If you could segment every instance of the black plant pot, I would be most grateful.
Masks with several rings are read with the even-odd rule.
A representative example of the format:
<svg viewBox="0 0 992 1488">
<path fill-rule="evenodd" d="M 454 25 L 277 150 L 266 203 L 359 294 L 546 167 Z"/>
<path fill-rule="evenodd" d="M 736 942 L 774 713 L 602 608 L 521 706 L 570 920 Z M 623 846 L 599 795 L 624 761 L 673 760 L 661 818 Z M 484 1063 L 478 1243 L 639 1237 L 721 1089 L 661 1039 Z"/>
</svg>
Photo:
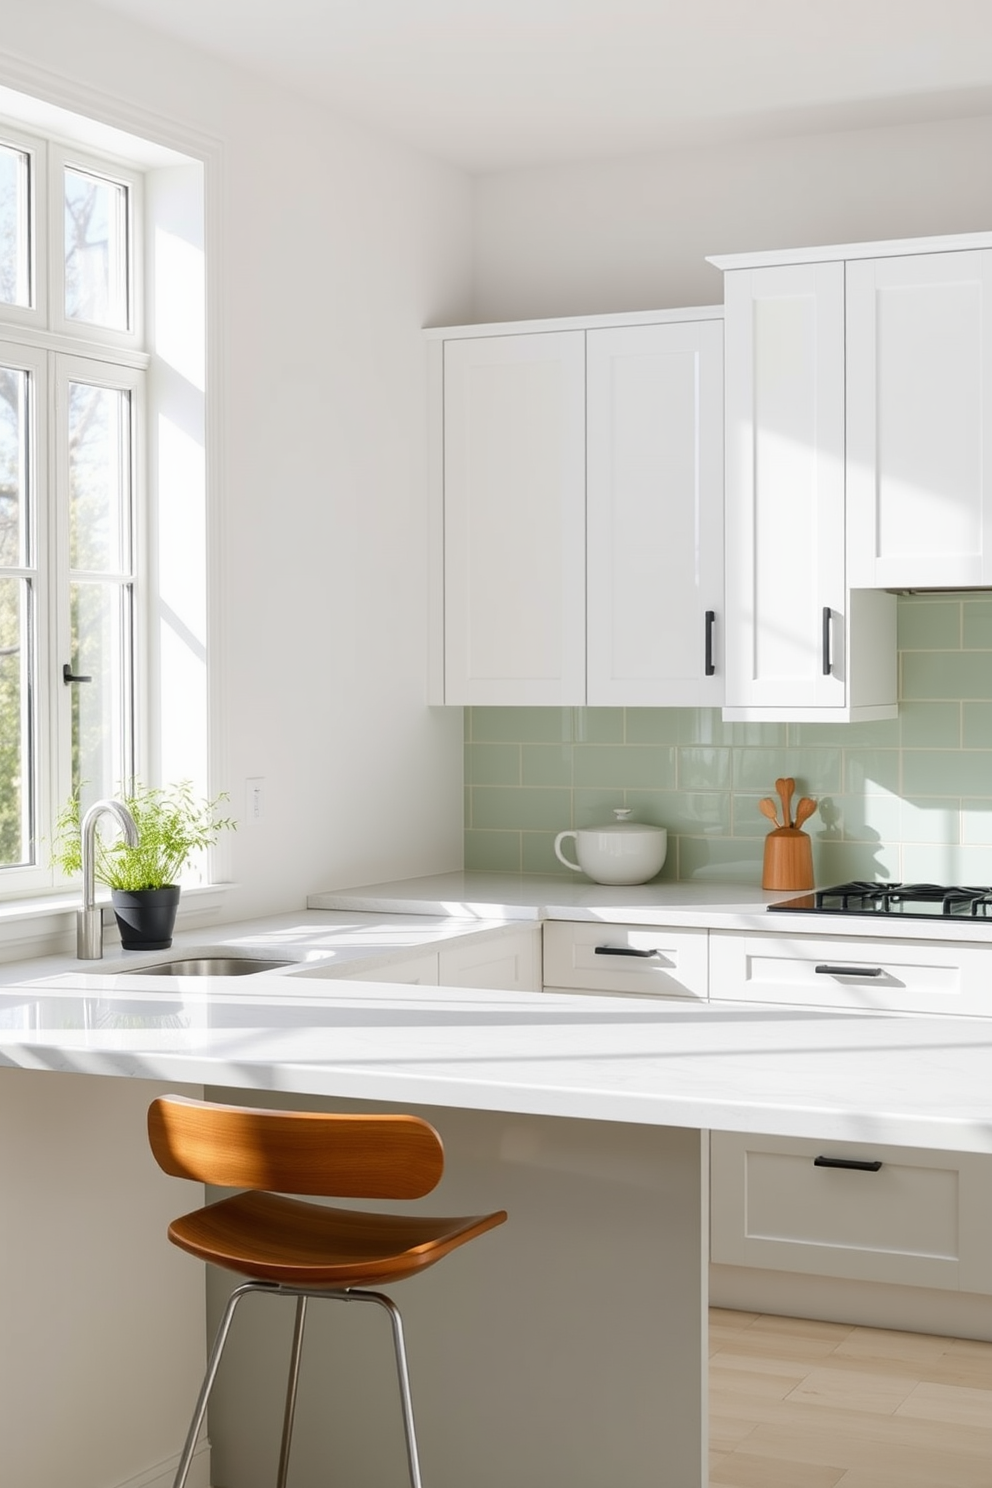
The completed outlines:
<svg viewBox="0 0 992 1488">
<path fill-rule="evenodd" d="M 180 896 L 180 886 L 167 885 L 159 888 L 130 891 L 111 889 L 111 897 L 123 948 L 144 951 L 166 949 L 171 946 L 174 927 Z"/>
</svg>

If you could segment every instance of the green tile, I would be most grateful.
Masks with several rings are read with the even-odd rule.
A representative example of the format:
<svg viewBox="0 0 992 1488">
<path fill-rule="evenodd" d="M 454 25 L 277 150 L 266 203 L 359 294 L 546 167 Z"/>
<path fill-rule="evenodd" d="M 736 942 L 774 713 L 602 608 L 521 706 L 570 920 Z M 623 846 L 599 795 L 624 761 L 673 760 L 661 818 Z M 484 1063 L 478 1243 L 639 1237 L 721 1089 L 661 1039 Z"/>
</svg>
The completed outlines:
<svg viewBox="0 0 992 1488">
<path fill-rule="evenodd" d="M 466 869 L 495 872 L 521 872 L 521 833 L 514 831 L 490 831 L 468 830 L 465 835 L 464 853 Z"/>
<path fill-rule="evenodd" d="M 737 883 L 760 886 L 763 861 L 763 847 L 761 843 L 747 839 L 705 838 L 679 835 L 678 840 L 678 877 L 683 880 Z"/>
<path fill-rule="evenodd" d="M 902 658 L 902 696 L 908 700 L 937 700 L 992 699 L 992 652 L 919 651 L 905 653 Z"/>
<path fill-rule="evenodd" d="M 627 804 L 634 810 L 634 819 L 644 823 L 666 827 L 670 835 L 677 834 L 731 836 L 731 798 L 729 792 L 647 792 L 631 791 L 626 793 Z"/>
<path fill-rule="evenodd" d="M 761 812 L 759 805 L 762 794 L 749 793 L 734 793 L 730 798 L 732 805 L 732 835 L 736 838 L 764 838 L 775 824 Z M 771 795 L 775 801 L 778 812 L 778 821 L 781 822 L 781 805 L 773 791 L 763 795 Z"/>
<path fill-rule="evenodd" d="M 672 789 L 676 783 L 676 750 L 660 746 L 631 746 L 579 745 L 575 747 L 574 766 L 574 784 L 579 787 L 599 787 Z"/>
<path fill-rule="evenodd" d="M 520 789 L 489 787 L 475 787 L 473 791 L 472 818 L 474 828 L 505 830 L 523 829 L 538 830 L 561 830 L 569 825 L 571 818 L 571 792 L 564 789 L 543 788 Z"/>
<path fill-rule="evenodd" d="M 900 650 L 958 650 L 961 644 L 961 602 L 948 600 L 937 602 L 917 601 L 913 599 L 902 599 L 897 606 L 897 645 Z"/>
<path fill-rule="evenodd" d="M 955 702 L 905 702 L 899 708 L 899 721 L 902 747 L 926 748 L 939 748 L 958 747 L 961 743 L 961 703 Z M 992 747 L 992 727 L 989 728 L 988 744 Z"/>
<path fill-rule="evenodd" d="M 573 824 L 577 827 L 597 826 L 613 822 L 613 810 L 629 805 L 625 791 L 610 788 L 596 789 L 575 789 L 572 794 L 573 808 Z"/>
<path fill-rule="evenodd" d="M 723 720 L 720 710 L 711 708 L 685 708 L 670 710 L 676 724 L 676 742 L 686 745 L 701 745 L 726 746 L 735 742 L 735 731 L 738 725 Z"/>
<path fill-rule="evenodd" d="M 982 799 L 966 799 L 961 802 L 961 841 L 966 844 L 992 845 L 992 797 Z M 985 883 L 992 883 L 992 857 L 980 882 Z"/>
<path fill-rule="evenodd" d="M 685 710 L 658 708 L 627 708 L 625 712 L 625 742 L 629 744 L 666 745 L 680 742 L 683 712 L 712 711 L 708 710 Z"/>
<path fill-rule="evenodd" d="M 560 862 L 554 850 L 556 834 L 524 830 L 521 834 L 522 870 L 525 873 L 560 876 L 581 883 L 588 882 L 585 875 L 568 869 Z M 574 857 L 574 842 L 569 841 L 564 846 L 564 851 Z"/>
<path fill-rule="evenodd" d="M 697 746 L 693 748 L 683 747 L 678 750 L 678 782 L 680 789 L 687 791 L 729 790 L 731 782 L 731 750 L 727 748 Z"/>
<path fill-rule="evenodd" d="M 573 738 L 575 742 L 599 744 L 622 744 L 624 740 L 624 710 L 620 708 L 574 708 L 573 713 Z"/>
<path fill-rule="evenodd" d="M 819 795 L 840 790 L 842 777 L 842 751 L 837 748 L 779 750 L 759 748 L 742 748 L 733 750 L 733 782 L 735 790 L 741 792 L 753 791 L 759 795 L 775 795 L 774 782 L 778 777 L 793 777 L 796 782 L 796 795 Z"/>
<path fill-rule="evenodd" d="M 992 649 L 992 600 L 982 599 L 970 599 L 963 603 L 962 643 L 965 649 Z"/>
<path fill-rule="evenodd" d="M 903 788 L 905 796 L 981 796 L 992 790 L 992 750 L 932 751 L 908 750 L 903 752 Z"/>
<path fill-rule="evenodd" d="M 465 781 L 471 785 L 494 785 L 517 786 L 521 784 L 521 746 L 514 744 L 469 743 L 465 750 Z"/>
<path fill-rule="evenodd" d="M 526 744 L 521 747 L 522 771 L 522 782 L 524 786 L 546 786 L 571 787 L 572 777 L 573 744 Z"/>
<path fill-rule="evenodd" d="M 950 884 L 985 884 L 990 881 L 989 848 L 982 846 L 943 844 L 938 846 L 907 844 L 902 849 L 903 882 L 928 881 Z"/>
<path fill-rule="evenodd" d="M 573 726 L 573 708 L 504 707 L 473 707 L 472 712 L 472 739 L 476 742 L 543 742 L 550 743 L 571 741 Z"/>
<path fill-rule="evenodd" d="M 844 788 L 848 795 L 856 792 L 875 793 L 886 791 L 896 793 L 900 788 L 900 751 L 895 749 L 883 750 L 868 750 L 854 749 L 844 751 Z"/>
<path fill-rule="evenodd" d="M 856 793 L 831 798 L 839 813 L 839 825 L 845 841 L 872 843 L 881 841 L 896 842 L 901 840 L 902 803 L 897 795 L 877 795 Z M 815 835 L 820 818 L 818 814 L 811 818 L 807 830 Z"/>
<path fill-rule="evenodd" d="M 900 722 L 898 717 L 893 719 L 835 724 L 817 723 L 795 723 L 789 725 L 789 747 L 824 747 L 835 746 L 843 748 L 863 747 L 868 748 L 897 747 L 900 741 Z"/>
<path fill-rule="evenodd" d="M 955 844 L 959 841 L 961 812 L 958 798 L 942 797 L 911 797 L 901 801 L 901 821 L 896 837 L 904 843 L 944 843 Z"/>
<path fill-rule="evenodd" d="M 961 705 L 962 721 L 962 743 L 965 748 L 992 748 L 992 702 L 965 702 Z"/>
<path fill-rule="evenodd" d="M 900 848 L 897 844 L 843 842 L 813 838 L 814 871 L 817 883 L 823 885 L 840 883 L 854 879 L 872 882 L 882 880 L 899 880 L 903 878 Z"/>
</svg>

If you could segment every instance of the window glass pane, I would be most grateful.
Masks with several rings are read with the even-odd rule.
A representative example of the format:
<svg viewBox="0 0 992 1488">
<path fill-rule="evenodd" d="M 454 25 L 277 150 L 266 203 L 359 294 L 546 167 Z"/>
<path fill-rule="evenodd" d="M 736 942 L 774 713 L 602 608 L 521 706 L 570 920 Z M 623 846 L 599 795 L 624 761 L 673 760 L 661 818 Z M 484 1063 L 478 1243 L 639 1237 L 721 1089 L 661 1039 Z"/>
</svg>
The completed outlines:
<svg viewBox="0 0 992 1488">
<path fill-rule="evenodd" d="M 125 390 L 111 389 L 75 382 L 69 383 L 68 402 L 70 564 L 74 571 L 119 573 L 129 567 L 130 451 L 130 394 Z"/>
<path fill-rule="evenodd" d="M 26 563 L 26 515 L 27 501 L 29 420 L 28 416 L 29 374 L 21 369 L 0 366 L 0 568 L 19 567 Z"/>
<path fill-rule="evenodd" d="M 127 226 L 128 192 L 126 187 L 87 172 L 69 168 L 64 172 L 65 238 L 65 317 L 112 329 L 127 330 Z"/>
<path fill-rule="evenodd" d="M 29 862 L 33 838 L 30 789 L 28 784 L 31 741 L 30 712 L 30 622 L 31 588 L 28 579 L 0 578 L 0 865 L 7 867 Z"/>
<path fill-rule="evenodd" d="M 117 794 L 122 783 L 133 776 L 131 749 L 132 728 L 129 677 L 132 605 L 130 585 L 80 581 L 71 585 L 70 600 L 72 671 L 91 680 L 74 684 L 71 689 L 72 725 L 72 788 L 79 791 L 83 809 L 99 798 Z"/>
<path fill-rule="evenodd" d="M 0 303 L 28 307 L 30 303 L 30 258 L 29 235 L 29 156 L 9 146 L 0 146 Z"/>
</svg>

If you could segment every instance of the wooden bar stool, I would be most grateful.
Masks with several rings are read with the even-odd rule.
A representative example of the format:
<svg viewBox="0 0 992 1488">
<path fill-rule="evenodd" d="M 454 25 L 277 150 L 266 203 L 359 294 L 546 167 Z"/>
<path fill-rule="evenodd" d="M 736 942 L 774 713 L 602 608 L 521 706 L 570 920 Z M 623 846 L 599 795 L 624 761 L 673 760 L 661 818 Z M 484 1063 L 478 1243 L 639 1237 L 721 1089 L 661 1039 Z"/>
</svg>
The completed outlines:
<svg viewBox="0 0 992 1488">
<path fill-rule="evenodd" d="M 217 1332 L 173 1487 L 183 1488 L 237 1303 L 251 1291 L 284 1294 L 297 1301 L 276 1488 L 286 1485 L 307 1303 L 309 1298 L 373 1302 L 390 1316 L 399 1382 L 411 1488 L 422 1488 L 401 1318 L 392 1299 L 365 1286 L 397 1282 L 427 1268 L 459 1246 L 506 1221 L 505 1211 L 470 1217 L 444 1218 L 365 1212 L 309 1203 L 284 1194 L 391 1200 L 420 1198 L 434 1189 L 443 1173 L 443 1147 L 438 1133 L 426 1121 L 411 1115 L 360 1115 L 275 1111 L 236 1107 L 170 1096 L 154 1100 L 148 1112 L 149 1141 L 158 1164 L 169 1175 L 244 1191 L 178 1218 L 168 1227 L 169 1240 L 197 1257 L 250 1278 L 232 1291 Z"/>
</svg>

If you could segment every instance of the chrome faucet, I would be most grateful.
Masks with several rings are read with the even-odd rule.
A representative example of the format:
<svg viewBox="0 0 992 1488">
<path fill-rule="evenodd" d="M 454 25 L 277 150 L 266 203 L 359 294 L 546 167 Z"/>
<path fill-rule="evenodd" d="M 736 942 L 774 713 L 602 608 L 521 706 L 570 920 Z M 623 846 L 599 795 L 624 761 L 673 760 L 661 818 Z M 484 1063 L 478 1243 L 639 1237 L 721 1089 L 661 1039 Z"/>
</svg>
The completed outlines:
<svg viewBox="0 0 992 1488">
<path fill-rule="evenodd" d="M 77 959 L 101 959 L 103 954 L 103 934 L 102 911 L 95 903 L 95 862 L 96 846 L 95 837 L 98 818 L 105 813 L 111 814 L 118 821 L 129 847 L 138 846 L 138 831 L 132 815 L 122 803 L 112 799 L 104 799 L 94 803 L 84 815 L 81 830 L 81 848 L 83 881 L 82 896 L 82 907 L 77 913 Z"/>
</svg>

